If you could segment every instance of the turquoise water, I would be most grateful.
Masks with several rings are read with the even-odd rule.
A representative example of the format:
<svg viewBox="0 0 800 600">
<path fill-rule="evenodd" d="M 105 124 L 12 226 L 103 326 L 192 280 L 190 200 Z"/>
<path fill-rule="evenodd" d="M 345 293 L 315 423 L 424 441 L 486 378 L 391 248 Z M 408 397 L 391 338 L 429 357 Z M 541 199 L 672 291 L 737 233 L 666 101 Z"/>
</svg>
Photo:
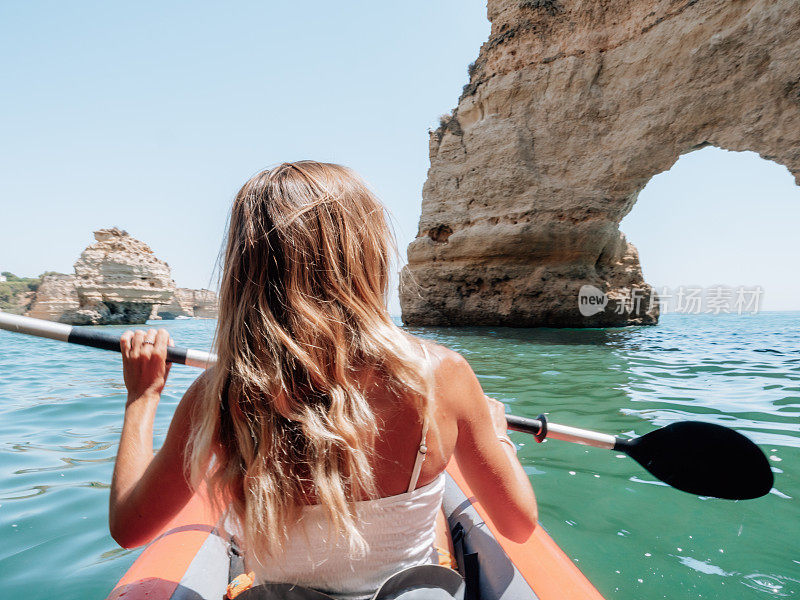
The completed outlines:
<svg viewBox="0 0 800 600">
<path fill-rule="evenodd" d="M 655 481 L 633 461 L 610 452 L 553 441 L 537 444 L 527 435 L 512 433 L 537 493 L 542 523 L 607 598 L 742 598 L 788 597 L 800 595 L 800 412 L 800 313 L 766 313 L 755 316 L 666 316 L 657 327 L 602 330 L 411 329 L 463 353 L 478 374 L 486 392 L 506 402 L 511 413 L 532 416 L 547 410 L 552 421 L 614 433 L 642 434 L 676 420 L 700 419 L 733 427 L 757 441 L 770 458 L 777 478 L 772 494 L 758 500 L 735 502 L 690 496 Z M 124 394 L 118 355 L 0 332 L 0 557 L 0 589 L 3 597 L 46 598 L 103 598 L 138 554 L 119 549 L 107 533 L 108 488 L 120 429 Z M 177 365 L 172 371 L 155 426 L 161 440 L 175 405 L 198 371 Z M 214 321 L 164 322 L 179 345 L 208 349 Z"/>
</svg>

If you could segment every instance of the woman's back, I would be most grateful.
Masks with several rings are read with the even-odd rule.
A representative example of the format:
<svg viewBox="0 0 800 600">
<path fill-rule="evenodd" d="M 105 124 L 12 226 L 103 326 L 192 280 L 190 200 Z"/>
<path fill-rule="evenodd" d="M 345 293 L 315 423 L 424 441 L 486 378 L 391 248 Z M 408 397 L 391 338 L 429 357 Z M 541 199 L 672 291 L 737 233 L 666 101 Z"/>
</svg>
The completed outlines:
<svg viewBox="0 0 800 600">
<path fill-rule="evenodd" d="M 278 558 L 250 564 L 260 582 L 268 581 L 294 583 L 321 590 L 337 598 L 367 598 L 389 575 L 409 567 L 438 561 L 434 545 L 436 517 L 441 508 L 445 479 L 444 470 L 459 448 L 463 457 L 460 462 L 468 479 L 480 487 L 493 486 L 493 493 L 484 493 L 488 509 L 496 515 L 502 510 L 512 515 L 498 519 L 498 523 L 513 523 L 505 532 L 519 540 L 527 538 L 536 519 L 535 501 L 529 487 L 519 485 L 521 467 L 504 450 L 491 423 L 493 416 L 483 395 L 471 370 L 461 356 L 443 347 L 424 342 L 423 350 L 432 367 L 433 393 L 428 400 L 429 411 L 421 415 L 414 400 L 387 394 L 376 384 L 368 396 L 378 423 L 379 432 L 372 463 L 380 498 L 356 502 L 359 529 L 368 545 L 367 554 L 354 556 L 348 552 L 346 540 L 330 530 L 321 505 L 305 506 L 301 517 L 291 533 L 291 540 Z M 530 521 L 514 522 L 515 512 L 530 515 Z"/>
<path fill-rule="evenodd" d="M 429 418 L 425 435 L 425 455 L 416 487 L 428 484 L 444 471 L 453 453 L 457 435 L 457 422 L 449 404 L 446 394 L 436 394 L 435 386 L 431 386 L 433 394 L 428 399 L 429 413 L 421 414 L 418 402 L 412 397 L 397 397 L 376 382 L 371 387 L 368 399 L 375 417 L 378 430 L 370 463 L 373 469 L 378 497 L 386 497 L 408 492 L 408 486 L 423 435 L 424 419 Z M 439 351 L 433 344 L 421 342 L 420 348 L 425 348 L 426 359 L 429 363 L 434 381 Z"/>
<path fill-rule="evenodd" d="M 371 464 L 375 477 L 377 498 L 361 498 L 356 504 L 358 529 L 367 547 L 364 553 L 352 554 L 347 539 L 331 529 L 323 507 L 317 504 L 304 505 L 300 518 L 290 531 L 288 543 L 277 558 L 247 556 L 247 569 L 254 571 L 258 582 L 285 582 L 314 588 L 342 599 L 367 598 L 392 574 L 410 567 L 437 562 L 438 556 L 434 546 L 436 518 L 441 506 L 444 489 L 444 469 L 453 451 L 455 420 L 445 410 L 441 410 L 434 395 L 427 400 L 428 410 L 421 415 L 415 399 L 389 394 L 375 377 L 368 377 L 366 396 L 378 424 Z M 427 362 L 432 361 L 427 346 L 420 346 Z"/>
<path fill-rule="evenodd" d="M 527 536 L 535 523 L 535 502 L 510 445 L 497 440 L 505 431 L 502 409 L 493 415 L 469 366 L 458 354 L 432 344 L 429 358 L 416 340 L 394 324 L 386 311 L 391 241 L 382 206 L 359 178 L 342 166 L 304 161 L 261 172 L 243 186 L 233 204 L 226 244 L 215 350 L 219 356 L 216 366 L 191 388 L 178 408 L 163 448 L 154 458 L 141 444 L 165 379 L 166 333 L 130 334 L 123 339 L 123 356 L 135 434 L 124 428 L 112 489 L 110 522 L 115 537 L 132 543 L 147 538 L 205 480 L 213 498 L 227 501 L 246 553 L 255 559 L 270 556 L 288 566 L 295 564 L 303 536 L 308 561 L 316 558 L 308 549 L 311 533 L 323 526 L 325 548 L 347 548 L 349 557 L 362 556 L 380 546 L 379 534 L 406 530 L 404 548 L 402 534 L 383 545 L 388 551 L 420 561 L 428 542 L 417 548 L 411 530 L 429 536 L 432 508 L 440 499 L 441 473 L 454 455 L 468 482 L 513 537 Z M 417 475 L 413 467 L 416 457 L 425 458 Z M 418 490 L 408 490 L 411 479 Z"/>
<path fill-rule="evenodd" d="M 435 398 L 429 398 L 431 411 L 420 416 L 416 403 L 388 395 L 378 386 L 373 386 L 367 396 L 379 424 L 372 465 L 379 497 L 356 502 L 357 527 L 367 549 L 361 554 L 352 554 L 347 539 L 331 528 L 323 507 L 317 504 L 304 506 L 299 519 L 289 532 L 289 539 L 278 558 L 246 556 L 247 569 L 255 572 L 257 582 L 285 582 L 313 588 L 342 599 L 369 598 L 378 586 L 393 574 L 414 566 L 436 563 L 439 557 L 435 549 L 435 526 L 444 491 L 444 448 L 439 430 L 444 428 L 447 415 L 431 416 L 435 409 Z"/>
</svg>

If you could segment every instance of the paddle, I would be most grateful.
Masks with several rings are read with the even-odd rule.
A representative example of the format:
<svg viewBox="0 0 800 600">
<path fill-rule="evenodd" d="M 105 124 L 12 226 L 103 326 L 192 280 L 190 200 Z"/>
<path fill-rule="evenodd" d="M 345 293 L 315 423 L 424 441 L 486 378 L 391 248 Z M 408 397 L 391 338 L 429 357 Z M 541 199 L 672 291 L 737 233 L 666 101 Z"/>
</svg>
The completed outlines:
<svg viewBox="0 0 800 600">
<path fill-rule="evenodd" d="M 535 434 L 537 441 L 542 441 L 545 437 L 622 452 L 632 458 L 658 479 L 677 489 L 694 494 L 734 500 L 757 498 L 767 494 L 772 489 L 774 477 L 765 455 L 754 442 L 732 429 L 716 424 L 694 421 L 676 422 L 636 438 L 628 439 L 548 422 L 542 414 L 537 420 L 507 414 L 508 429 Z"/>
<path fill-rule="evenodd" d="M 106 331 L 72 326 L 60 323 L 16 315 L 0 311 L 0 329 L 81 345 L 112 351 L 120 352 L 120 336 Z M 201 368 L 207 368 L 216 362 L 216 356 L 210 353 L 186 348 L 169 347 L 167 351 L 167 361 Z"/>
<path fill-rule="evenodd" d="M 692 421 L 676 422 L 634 439 L 624 439 L 610 435 L 548 422 L 543 414 L 537 419 L 507 415 L 508 429 L 533 434 L 538 441 L 550 438 L 622 452 L 634 459 L 653 475 L 673 487 L 694 494 L 735 500 L 756 498 L 769 493 L 773 484 L 773 474 L 765 456 L 756 444 L 738 432 L 720 425 Z M 105 331 L 78 327 L 0 312 L 0 329 L 113 351 L 120 351 L 119 336 Z M 167 360 L 204 369 L 216 363 L 216 355 L 200 351 L 170 346 Z"/>
</svg>

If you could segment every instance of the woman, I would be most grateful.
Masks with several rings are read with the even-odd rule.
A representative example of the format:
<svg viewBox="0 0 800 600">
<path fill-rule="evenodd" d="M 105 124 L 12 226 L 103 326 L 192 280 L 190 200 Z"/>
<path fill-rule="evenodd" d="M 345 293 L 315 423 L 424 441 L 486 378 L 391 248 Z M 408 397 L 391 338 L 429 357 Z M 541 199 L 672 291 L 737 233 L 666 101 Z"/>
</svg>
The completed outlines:
<svg viewBox="0 0 800 600">
<path fill-rule="evenodd" d="M 113 538 L 125 548 L 148 543 L 183 506 L 204 479 L 213 497 L 226 506 L 248 563 L 258 580 L 297 583 L 340 597 L 364 597 L 374 592 L 387 575 L 409 566 L 434 562 L 434 535 L 443 544 L 448 534 L 441 513 L 445 466 L 455 455 L 461 471 L 502 534 L 520 543 L 532 534 L 537 516 L 534 494 L 507 435 L 503 404 L 487 399 L 467 362 L 457 352 L 410 336 L 392 323 L 386 308 L 392 240 L 382 205 L 353 172 L 339 165 L 306 161 L 284 164 L 256 175 L 241 188 L 233 203 L 225 252 L 216 345 L 219 361 L 189 388 L 176 410 L 163 447 L 153 456 L 152 431 L 155 411 L 169 371 L 165 359 L 169 336 L 165 330 L 128 332 L 122 336 L 123 367 L 128 399 L 110 496 L 110 527 Z"/>
</svg>

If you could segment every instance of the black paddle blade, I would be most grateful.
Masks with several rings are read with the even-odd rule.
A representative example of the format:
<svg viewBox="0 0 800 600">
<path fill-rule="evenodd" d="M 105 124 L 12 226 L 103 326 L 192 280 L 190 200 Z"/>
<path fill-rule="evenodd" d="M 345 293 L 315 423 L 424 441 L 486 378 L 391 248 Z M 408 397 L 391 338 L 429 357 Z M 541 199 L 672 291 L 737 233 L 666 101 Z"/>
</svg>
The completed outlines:
<svg viewBox="0 0 800 600">
<path fill-rule="evenodd" d="M 773 485 L 774 477 L 766 457 L 754 442 L 732 429 L 720 425 L 691 421 L 674 423 L 633 440 L 620 440 L 616 448 L 630 456 L 657 478 L 678 489 L 693 494 L 735 500 L 758 498 L 770 492 Z"/>
</svg>

